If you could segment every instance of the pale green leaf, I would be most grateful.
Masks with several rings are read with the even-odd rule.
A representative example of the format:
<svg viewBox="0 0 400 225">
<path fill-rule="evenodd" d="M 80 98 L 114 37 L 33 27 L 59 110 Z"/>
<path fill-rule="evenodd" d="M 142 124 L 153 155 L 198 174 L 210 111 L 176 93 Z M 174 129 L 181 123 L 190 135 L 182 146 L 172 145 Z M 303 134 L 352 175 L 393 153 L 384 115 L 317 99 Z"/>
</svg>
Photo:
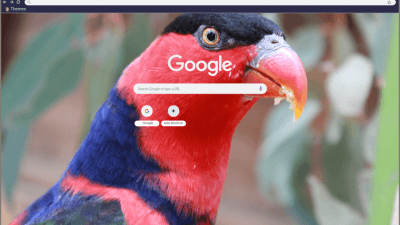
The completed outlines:
<svg viewBox="0 0 400 225">
<path fill-rule="evenodd" d="M 359 173 L 357 178 L 358 182 L 358 193 L 361 203 L 362 211 L 365 215 L 368 214 L 369 210 L 370 195 L 370 187 L 372 176 L 372 170 L 367 168 L 368 169 L 364 169 Z"/>
<path fill-rule="evenodd" d="M 18 55 L 8 71 L 6 76 L 7 78 L 2 87 L 1 119 L 2 127 L 7 134 L 4 144 L 2 162 L 2 177 L 5 189 L 7 199 L 11 202 L 11 194 L 17 178 L 19 162 L 23 153 L 30 126 L 39 115 L 53 104 L 61 97 L 73 90 L 77 85 L 81 75 L 81 70 L 84 59 L 81 40 L 82 36 L 83 18 L 81 14 L 75 14 L 70 16 L 70 20 L 65 22 L 53 25 L 43 32 L 36 38 Z"/>
<path fill-rule="evenodd" d="M 308 183 L 311 189 L 311 197 L 313 202 L 315 214 L 318 221 L 320 225 L 361 225 L 365 224 L 365 218 L 362 217 L 360 213 L 344 202 L 340 201 L 332 195 L 322 182 L 318 180 L 318 178 L 313 175 L 310 175 L 307 180 Z"/>
<path fill-rule="evenodd" d="M 309 25 L 297 30 L 291 35 L 286 37 L 287 39 L 286 41 L 299 56 L 303 64 L 306 71 L 313 69 L 321 60 L 324 53 L 325 47 L 325 38 L 319 26 L 313 25 Z"/>
<path fill-rule="evenodd" d="M 366 162 L 372 165 L 374 162 L 374 157 L 376 146 L 378 133 L 379 117 L 379 113 L 375 113 L 375 114 L 370 120 L 366 126 L 364 133 L 363 142 L 364 153 L 363 155 Z"/>
<path fill-rule="evenodd" d="M 133 17 L 132 27 L 128 29 L 125 33 L 117 30 L 107 30 L 104 39 L 94 47 L 88 51 L 88 57 L 86 61 L 84 72 L 86 87 L 86 110 L 82 138 L 84 138 L 89 130 L 92 121 L 97 111 L 106 99 L 111 88 L 122 73 L 124 68 L 127 66 L 136 58 L 148 47 L 152 40 L 151 28 L 147 16 L 144 14 L 134 14 Z"/>
<path fill-rule="evenodd" d="M 325 184 L 333 196 L 346 203 L 356 210 L 360 212 L 363 210 L 362 202 L 360 198 L 358 177 L 364 167 L 363 154 L 363 144 L 362 140 L 363 136 L 363 126 L 357 123 L 345 120 L 343 124 L 341 138 L 339 142 L 333 144 L 326 141 L 323 144 L 323 167 L 325 182 Z"/>
<path fill-rule="evenodd" d="M 384 74 L 386 70 L 388 54 L 391 49 L 390 40 L 392 33 L 393 25 L 395 21 L 395 15 L 388 13 L 356 13 L 358 14 L 353 14 L 358 25 L 368 46 L 372 61 L 378 74 Z"/>
<path fill-rule="evenodd" d="M 293 111 L 288 110 L 289 104 L 285 102 L 275 108 L 268 120 L 266 128 L 266 136 L 262 145 L 257 166 L 257 172 L 259 184 L 259 188 L 264 197 L 281 205 L 287 206 L 292 204 L 296 198 L 296 193 L 293 182 L 296 171 L 300 165 L 307 160 L 307 151 L 306 146 L 310 140 L 310 136 L 308 130 L 311 123 L 321 109 L 320 103 L 316 100 L 308 99 L 305 109 L 299 120 L 293 124 Z"/>
</svg>

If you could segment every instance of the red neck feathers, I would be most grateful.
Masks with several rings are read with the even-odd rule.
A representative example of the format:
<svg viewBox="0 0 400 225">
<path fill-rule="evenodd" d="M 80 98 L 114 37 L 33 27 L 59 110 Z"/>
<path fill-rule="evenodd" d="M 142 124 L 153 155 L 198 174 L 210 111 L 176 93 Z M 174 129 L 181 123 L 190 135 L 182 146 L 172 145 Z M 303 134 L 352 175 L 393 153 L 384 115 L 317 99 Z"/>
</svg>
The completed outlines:
<svg viewBox="0 0 400 225">
<path fill-rule="evenodd" d="M 135 60 L 126 68 L 118 82 L 118 90 L 122 97 L 131 105 L 135 105 L 139 112 L 144 105 L 150 105 L 153 109 L 153 114 L 147 118 L 141 116 L 140 120 L 156 120 L 160 122 L 164 120 L 186 120 L 186 127 L 142 127 L 138 136 L 144 154 L 156 159 L 160 165 L 169 172 L 164 174 L 148 175 L 147 179 L 155 184 L 180 207 L 184 210 L 189 210 L 201 214 L 207 213 L 214 219 L 217 211 L 228 164 L 231 141 L 235 128 L 257 99 L 245 101 L 242 95 L 165 95 L 135 94 L 133 90 L 134 85 L 138 83 L 242 83 L 242 76 L 247 65 L 256 54 L 255 46 L 249 46 L 237 47 L 231 50 L 211 51 L 203 49 L 192 35 L 182 35 L 171 33 L 162 36 L 155 40 L 141 56 Z M 174 55 L 181 55 L 181 59 L 175 58 L 171 63 L 191 61 L 218 61 L 220 55 L 223 61 L 229 60 L 232 64 L 230 71 L 220 71 L 214 76 L 209 75 L 208 70 L 200 72 L 196 70 L 189 72 L 184 69 L 180 71 L 172 71 L 168 66 L 168 59 Z M 172 105 L 179 106 L 180 112 L 176 118 L 169 117 L 167 110 Z M 190 209 L 184 208 L 189 205 Z"/>
</svg>

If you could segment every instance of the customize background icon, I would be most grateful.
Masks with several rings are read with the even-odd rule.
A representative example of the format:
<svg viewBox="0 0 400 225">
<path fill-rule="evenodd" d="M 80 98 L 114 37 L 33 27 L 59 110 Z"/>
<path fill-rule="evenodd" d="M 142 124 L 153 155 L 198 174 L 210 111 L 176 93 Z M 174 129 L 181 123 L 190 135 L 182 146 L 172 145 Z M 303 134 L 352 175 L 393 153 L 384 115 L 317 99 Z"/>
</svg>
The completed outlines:
<svg viewBox="0 0 400 225">
<path fill-rule="evenodd" d="M 141 112 L 144 117 L 148 117 L 152 115 L 153 111 L 151 106 L 147 105 L 146 105 L 142 107 Z"/>
</svg>

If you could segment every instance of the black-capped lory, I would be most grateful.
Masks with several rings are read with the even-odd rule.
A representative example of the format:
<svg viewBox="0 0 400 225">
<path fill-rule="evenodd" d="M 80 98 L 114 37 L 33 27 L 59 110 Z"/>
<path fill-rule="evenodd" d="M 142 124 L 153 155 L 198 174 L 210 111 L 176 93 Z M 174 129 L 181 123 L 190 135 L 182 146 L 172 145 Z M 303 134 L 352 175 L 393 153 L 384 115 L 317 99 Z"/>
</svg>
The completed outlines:
<svg viewBox="0 0 400 225">
<path fill-rule="evenodd" d="M 61 178 L 51 189 L 22 212 L 11 224 L 126 224 L 137 225 L 182 224 L 214 224 L 226 175 L 232 138 L 236 127 L 245 115 L 260 97 L 290 100 L 295 119 L 299 118 L 305 106 L 307 95 L 307 80 L 304 68 L 298 56 L 287 43 L 283 31 L 273 22 L 257 14 L 245 14 L 227 13 L 223 14 L 185 14 L 177 17 L 147 49 L 126 68 L 110 92 L 108 98 L 98 111 L 93 121 L 89 132 Z M 241 94 L 137 94 L 134 90 L 135 84 L 150 83 L 264 83 L 268 90 L 263 94 L 245 95 Z M 150 120 L 154 121 L 175 120 L 185 121 L 187 125 L 178 127 L 154 126 L 134 126 L 137 120 Z M 140 111 L 147 105 L 152 107 L 152 114 L 146 118 Z M 178 107 L 180 113 L 172 117 L 167 113 L 171 105 Z"/>
</svg>

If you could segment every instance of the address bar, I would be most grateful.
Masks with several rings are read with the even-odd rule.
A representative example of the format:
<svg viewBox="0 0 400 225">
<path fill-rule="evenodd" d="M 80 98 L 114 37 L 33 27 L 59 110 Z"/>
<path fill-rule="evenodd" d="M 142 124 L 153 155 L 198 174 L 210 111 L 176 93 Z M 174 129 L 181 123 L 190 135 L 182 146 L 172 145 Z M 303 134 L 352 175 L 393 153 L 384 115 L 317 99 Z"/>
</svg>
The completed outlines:
<svg viewBox="0 0 400 225">
<path fill-rule="evenodd" d="M 211 83 L 200 83 L 184 83 L 180 84 L 176 83 L 171 84 L 163 83 L 149 83 L 145 84 L 136 84 L 134 87 L 134 92 L 137 94 L 264 94 L 267 90 L 266 85 L 261 83 L 259 84 L 255 83 L 251 84 L 233 83 L 217 83 L 219 84 Z"/>
<path fill-rule="evenodd" d="M 77 5 L 81 6 L 85 5 L 98 6 L 108 6 L 123 5 L 127 6 L 132 5 L 132 6 L 143 5 L 151 6 L 152 5 L 249 5 L 256 5 L 287 6 L 292 5 L 307 6 L 311 5 L 318 6 L 341 5 L 349 5 L 370 6 L 387 5 L 385 6 L 395 5 L 396 0 L 325 0 L 301 0 L 303 1 L 295 0 L 286 0 L 282 1 L 270 0 L 249 0 L 245 1 L 239 0 L 223 0 L 219 1 L 211 0 L 194 1 L 180 0 L 171 0 L 162 2 L 158 0 L 137 1 L 127 0 L 62 0 L 58 1 L 50 0 L 25 0 L 25 4 L 28 6 L 36 6 L 51 5 L 55 6 L 68 5 Z"/>
</svg>

